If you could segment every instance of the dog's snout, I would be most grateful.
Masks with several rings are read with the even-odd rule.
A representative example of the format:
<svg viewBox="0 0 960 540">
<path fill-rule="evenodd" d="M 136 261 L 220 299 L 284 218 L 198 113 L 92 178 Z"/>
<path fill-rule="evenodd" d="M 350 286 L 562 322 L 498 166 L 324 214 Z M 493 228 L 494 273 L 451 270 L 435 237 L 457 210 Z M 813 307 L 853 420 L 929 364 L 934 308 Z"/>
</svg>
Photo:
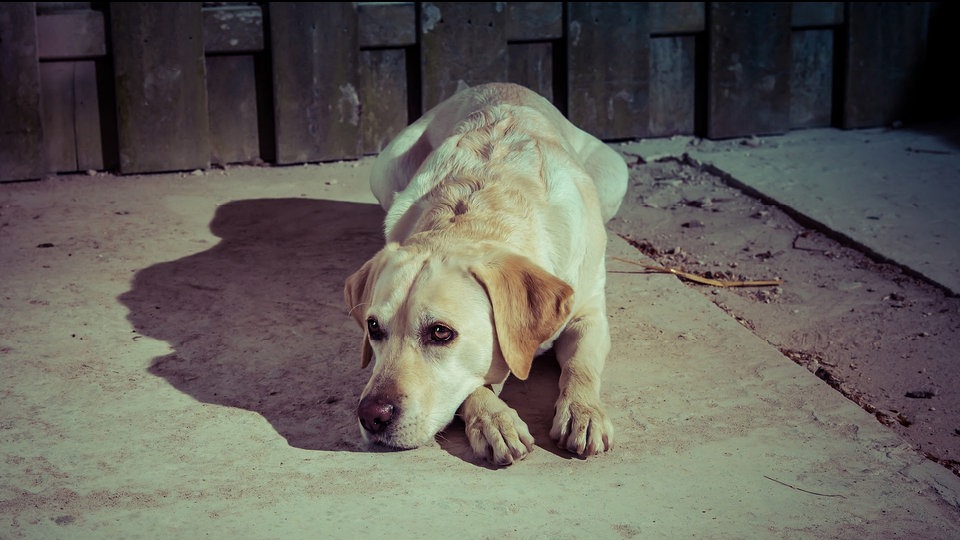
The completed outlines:
<svg viewBox="0 0 960 540">
<path fill-rule="evenodd" d="M 375 434 L 384 431 L 391 422 L 397 413 L 397 409 L 395 405 L 379 398 L 369 396 L 362 399 L 358 408 L 358 414 L 361 425 L 367 431 Z"/>
</svg>

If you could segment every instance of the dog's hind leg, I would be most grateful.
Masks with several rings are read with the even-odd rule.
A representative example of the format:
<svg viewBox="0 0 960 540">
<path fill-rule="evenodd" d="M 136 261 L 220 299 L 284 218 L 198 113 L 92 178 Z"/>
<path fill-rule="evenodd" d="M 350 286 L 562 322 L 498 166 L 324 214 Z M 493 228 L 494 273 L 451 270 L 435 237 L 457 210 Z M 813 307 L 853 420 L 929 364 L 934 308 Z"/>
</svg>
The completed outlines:
<svg viewBox="0 0 960 540">
<path fill-rule="evenodd" d="M 584 149 L 581 158 L 585 169 L 594 182 L 601 209 L 602 216 L 604 223 L 612 218 L 618 211 L 627 189 L 628 171 L 625 160 L 619 153 L 600 141 L 597 141 Z"/>
</svg>

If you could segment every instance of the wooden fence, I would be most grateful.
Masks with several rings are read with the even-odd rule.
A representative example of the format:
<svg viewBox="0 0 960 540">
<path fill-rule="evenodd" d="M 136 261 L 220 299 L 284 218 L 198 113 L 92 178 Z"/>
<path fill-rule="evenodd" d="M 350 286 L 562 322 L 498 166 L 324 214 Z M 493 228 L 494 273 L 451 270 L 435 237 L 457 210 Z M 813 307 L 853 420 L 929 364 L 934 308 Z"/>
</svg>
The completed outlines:
<svg viewBox="0 0 960 540">
<path fill-rule="evenodd" d="M 459 82 L 511 81 L 525 84 L 549 98 L 576 123 L 606 141 L 693 134 L 715 139 L 780 133 L 799 128 L 830 126 L 856 128 L 883 125 L 909 117 L 928 54 L 931 20 L 939 3 L 785 2 L 505 2 L 295 3 L 23 3 L 0 3 L 0 181 L 39 178 L 54 173 L 107 169 L 121 174 L 200 169 L 219 164 L 264 162 L 283 164 L 353 159 L 378 152 L 397 131 L 456 90 Z"/>
</svg>

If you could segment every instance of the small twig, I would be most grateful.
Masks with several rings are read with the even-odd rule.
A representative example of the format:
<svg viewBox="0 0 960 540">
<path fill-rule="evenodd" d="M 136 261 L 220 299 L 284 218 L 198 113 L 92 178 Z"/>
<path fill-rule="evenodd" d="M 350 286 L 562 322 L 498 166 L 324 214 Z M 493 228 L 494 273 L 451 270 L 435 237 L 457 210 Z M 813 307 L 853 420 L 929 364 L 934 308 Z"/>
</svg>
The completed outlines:
<svg viewBox="0 0 960 540">
<path fill-rule="evenodd" d="M 621 258 L 614 257 L 615 260 L 643 267 L 646 271 L 657 273 L 669 273 L 688 280 L 699 283 L 723 288 L 729 287 L 777 286 L 783 284 L 782 280 L 759 280 L 741 281 L 719 280 L 708 278 L 685 272 L 672 268 L 657 266 L 652 266 Z"/>
<path fill-rule="evenodd" d="M 840 494 L 828 494 L 820 493 L 812 491 L 797 487 L 765 475 L 764 474 L 764 478 L 765 478 L 789 488 L 806 493 L 818 496 L 827 497 L 832 497 L 847 498 Z"/>
</svg>

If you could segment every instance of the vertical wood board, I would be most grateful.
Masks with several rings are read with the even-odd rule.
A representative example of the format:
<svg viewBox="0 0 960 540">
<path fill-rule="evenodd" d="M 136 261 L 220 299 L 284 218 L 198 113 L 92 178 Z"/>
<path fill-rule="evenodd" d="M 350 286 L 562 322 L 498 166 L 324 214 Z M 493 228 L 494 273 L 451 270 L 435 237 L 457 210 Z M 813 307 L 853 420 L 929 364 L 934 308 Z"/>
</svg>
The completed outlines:
<svg viewBox="0 0 960 540">
<path fill-rule="evenodd" d="M 260 6 L 246 5 L 237 6 L 233 5 L 204 7 L 202 11 L 204 31 L 203 32 L 205 53 L 248 53 L 262 51 L 264 47 L 263 28 L 263 14 Z"/>
<path fill-rule="evenodd" d="M 832 119 L 834 59 L 834 31 L 830 29 L 815 29 L 792 31 L 792 41 L 793 61 L 791 77 L 790 129 L 830 126 Z"/>
<path fill-rule="evenodd" d="M 389 3 L 378 2 L 374 3 L 357 3 L 359 42 L 359 46 L 363 48 L 384 47 L 403 47 L 415 45 L 417 36 L 416 27 L 416 8 L 413 2 L 393 2 Z"/>
<path fill-rule="evenodd" d="M 200 3 L 111 3 L 111 27 L 116 84 L 117 114 L 121 173 L 125 174 L 206 168 L 209 164 L 209 141 L 202 26 Z"/>
<path fill-rule="evenodd" d="M 692 36 L 654 37 L 650 42 L 651 71 L 650 82 L 650 118 L 648 136 L 655 137 L 675 135 L 693 135 L 695 128 L 696 102 L 696 38 Z"/>
<path fill-rule="evenodd" d="M 707 137 L 718 139 L 753 135 L 785 133 L 789 128 L 791 50 L 790 3 L 717 2 L 710 4 L 707 124 Z"/>
<path fill-rule="evenodd" d="M 650 35 L 659 36 L 689 34 L 704 32 L 706 28 L 706 15 L 705 2 L 649 2 Z"/>
<path fill-rule="evenodd" d="M 100 170 L 104 168 L 98 86 L 95 62 L 91 60 L 81 61 L 46 62 L 40 64 L 43 119 L 43 127 L 45 135 L 45 152 L 51 172 L 72 172 L 88 170 Z"/>
<path fill-rule="evenodd" d="M 488 82 L 506 81 L 508 73 L 507 56 L 507 11 L 504 2 L 423 2 L 421 6 L 420 42 L 421 46 L 422 104 L 424 112 L 456 92 L 461 81 L 470 86 Z"/>
<path fill-rule="evenodd" d="M 254 59 L 253 55 L 227 55 L 207 57 L 207 80 L 211 150 L 210 159 L 212 163 L 220 164 L 256 162 L 259 158 L 259 149 L 258 114 Z"/>
<path fill-rule="evenodd" d="M 77 165 L 74 106 L 74 62 L 45 62 L 40 65 L 42 106 L 43 112 L 43 127 L 45 135 L 45 148 L 48 165 L 52 171 L 63 172 L 70 172 L 78 170 Z"/>
<path fill-rule="evenodd" d="M 792 7 L 791 24 L 793 28 L 836 26 L 843 24 L 844 20 L 844 2 L 791 2 Z"/>
<path fill-rule="evenodd" d="M 92 60 L 74 61 L 74 127 L 76 135 L 77 161 L 77 171 L 104 170 L 107 166 L 104 154 L 104 146 L 103 142 L 105 130 L 103 124 L 111 122 L 114 116 L 110 115 L 104 117 L 100 106 L 101 100 L 101 93 L 105 91 L 99 80 L 97 61 Z"/>
<path fill-rule="evenodd" d="M 274 111 L 276 135 L 276 161 L 283 164 L 355 158 L 361 156 L 360 106 L 357 88 L 359 75 L 358 17 L 352 3 L 280 3 L 270 3 L 271 50 L 273 65 Z"/>
<path fill-rule="evenodd" d="M 920 79 L 921 65 L 926 56 L 925 43 L 929 21 L 929 3 L 874 2 L 851 2 L 849 6 L 847 31 L 843 128 L 875 127 L 909 119 L 911 108 L 921 106 L 916 100 L 919 93 L 916 84 Z"/>
<path fill-rule="evenodd" d="M 564 27 L 563 22 L 563 2 L 507 2 L 507 40 L 515 42 L 546 41 L 562 39 Z"/>
<path fill-rule="evenodd" d="M 0 181 L 20 180 L 38 178 L 50 170 L 45 162 L 43 123 L 41 112 L 41 84 L 38 63 L 38 48 L 36 34 L 36 8 L 34 3 L 20 2 L 0 4 L 0 120 Z"/>
<path fill-rule="evenodd" d="M 103 13 L 99 11 L 84 10 L 51 14 L 38 16 L 38 28 L 39 54 L 41 59 L 57 59 L 98 57 L 106 55 L 105 26 Z"/>
<path fill-rule="evenodd" d="M 531 89 L 555 104 L 554 88 L 555 78 L 554 63 L 555 43 L 547 42 L 513 43 L 508 46 L 509 56 L 508 80 Z"/>
<path fill-rule="evenodd" d="M 389 142 L 397 134 L 413 120 L 408 117 L 408 76 L 406 68 L 407 58 L 407 49 L 380 49 L 376 50 L 361 51 L 360 95 L 362 107 L 362 125 L 363 151 L 366 155 L 379 153 Z"/>
<path fill-rule="evenodd" d="M 573 2 L 568 4 L 567 62 L 568 92 L 567 115 L 574 123 L 589 133 L 606 140 L 631 138 L 647 135 L 649 119 L 650 38 L 647 3 L 587 2 Z"/>
</svg>

